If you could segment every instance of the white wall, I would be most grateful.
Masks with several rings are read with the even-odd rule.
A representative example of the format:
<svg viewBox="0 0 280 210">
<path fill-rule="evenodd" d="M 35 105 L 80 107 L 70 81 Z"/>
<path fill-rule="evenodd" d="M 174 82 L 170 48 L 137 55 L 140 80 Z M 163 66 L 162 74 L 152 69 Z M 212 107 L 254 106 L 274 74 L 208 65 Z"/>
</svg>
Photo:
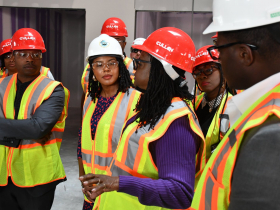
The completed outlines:
<svg viewBox="0 0 280 210">
<path fill-rule="evenodd" d="M 127 46 L 125 51 L 129 56 L 129 49 L 134 39 L 134 27 L 135 19 L 134 0 L 0 0 L 0 6 L 30 7 L 37 7 L 60 8 L 81 8 L 86 9 L 86 28 L 85 51 L 87 55 L 87 49 L 91 41 L 96 37 L 100 35 L 101 28 L 105 20 L 110 17 L 117 17 L 121 19 L 125 22 L 128 31 Z"/>
</svg>

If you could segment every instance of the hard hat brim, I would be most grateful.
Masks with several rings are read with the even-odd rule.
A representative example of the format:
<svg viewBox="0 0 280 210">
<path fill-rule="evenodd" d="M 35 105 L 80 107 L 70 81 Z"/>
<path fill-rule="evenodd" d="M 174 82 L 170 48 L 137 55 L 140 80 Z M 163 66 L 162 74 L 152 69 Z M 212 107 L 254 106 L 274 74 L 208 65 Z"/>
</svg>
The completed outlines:
<svg viewBox="0 0 280 210">
<path fill-rule="evenodd" d="M 263 21 L 259 20 L 252 22 L 246 22 L 246 21 L 238 23 L 238 24 L 233 22 L 232 24 L 220 25 L 214 22 L 211 23 L 203 32 L 203 34 L 207 34 L 215 32 L 231 31 L 240 30 L 246 29 L 253 28 L 261 26 L 268 25 L 275 23 L 280 22 L 280 21 L 278 18 L 274 21 L 264 19 Z"/>
</svg>

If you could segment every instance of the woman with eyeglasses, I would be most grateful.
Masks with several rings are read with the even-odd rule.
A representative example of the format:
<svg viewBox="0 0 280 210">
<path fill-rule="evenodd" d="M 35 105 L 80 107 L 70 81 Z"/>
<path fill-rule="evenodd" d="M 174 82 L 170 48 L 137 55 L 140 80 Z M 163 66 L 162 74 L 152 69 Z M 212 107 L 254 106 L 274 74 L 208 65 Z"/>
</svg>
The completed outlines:
<svg viewBox="0 0 280 210">
<path fill-rule="evenodd" d="M 90 67 L 88 92 L 87 92 L 83 109 L 83 117 L 82 126 L 79 133 L 78 153 L 79 171 L 79 176 L 91 173 L 102 174 L 106 174 L 106 169 L 110 163 L 118 143 L 122 127 L 125 122 L 134 112 L 135 107 L 140 96 L 140 92 L 130 88 L 132 85 L 128 72 L 123 61 L 124 57 L 122 53 L 122 49 L 117 40 L 104 34 L 103 34 L 93 40 L 89 46 L 87 60 Z M 94 200 L 85 195 L 85 200 L 83 209 L 92 209 Z"/>
<path fill-rule="evenodd" d="M 205 137 L 206 145 L 206 155 L 207 161 L 211 155 L 214 151 L 225 133 L 229 127 L 229 120 L 228 115 L 224 114 L 225 109 L 227 100 L 232 96 L 229 92 L 226 82 L 223 76 L 221 65 L 217 60 L 219 56 L 218 50 L 211 50 L 211 54 L 206 49 L 212 46 L 210 45 L 200 48 L 196 53 L 196 58 L 192 73 L 195 80 L 195 96 L 198 89 L 203 93 L 195 97 L 194 104 L 195 112 L 197 116 L 202 130 Z M 211 55 L 215 58 L 213 59 Z"/>
<path fill-rule="evenodd" d="M 1 63 L 0 78 L 4 78 L 17 72 L 15 65 L 15 61 L 14 61 L 11 49 L 11 39 L 7 39 L 3 41 L 2 41 L 0 45 L 0 57 Z"/>
<path fill-rule="evenodd" d="M 152 33 L 142 45 L 134 45 L 133 48 L 142 50 L 140 58 L 134 60 L 134 68 L 136 69 L 135 82 L 145 90 L 136 106 L 136 114 L 125 123 L 118 146 L 106 175 L 90 174 L 80 177 L 84 187 L 84 191 L 92 199 L 96 198 L 94 209 L 108 210 L 113 209 L 117 210 L 130 209 L 136 210 L 149 209 L 153 210 L 168 209 L 184 209 L 189 207 L 193 198 L 196 172 L 201 172 L 205 158 L 201 158 L 205 152 L 202 132 L 194 114 L 185 101 L 186 99 L 190 100 L 194 97 L 189 93 L 184 77 L 186 71 L 191 72 L 195 53 L 195 47 L 193 42 L 187 34 L 179 29 L 171 27 L 159 29 Z M 196 165 L 196 153 L 198 161 Z"/>
</svg>

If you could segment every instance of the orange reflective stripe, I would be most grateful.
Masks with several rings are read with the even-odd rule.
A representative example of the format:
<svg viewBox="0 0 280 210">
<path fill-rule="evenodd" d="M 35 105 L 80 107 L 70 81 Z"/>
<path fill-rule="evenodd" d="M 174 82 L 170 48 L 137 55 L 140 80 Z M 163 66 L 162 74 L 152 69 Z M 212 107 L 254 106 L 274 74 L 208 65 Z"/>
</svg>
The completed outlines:
<svg viewBox="0 0 280 210">
<path fill-rule="evenodd" d="M 136 155 L 134 164 L 133 169 L 133 170 L 138 171 L 138 169 L 141 159 L 143 153 L 143 149 L 144 143 L 145 138 L 152 136 L 157 130 L 158 129 L 166 122 L 164 121 L 160 121 L 154 128 L 153 130 L 141 136 L 139 142 L 139 148 Z M 170 112 L 163 117 L 167 119 L 173 114 L 182 112 L 187 109 L 185 108 L 187 107 L 182 107 L 184 108 L 177 109 Z M 169 126 L 167 126 L 159 138 L 164 135 L 167 130 Z M 180 115 L 181 117 L 185 115 L 185 113 L 181 113 Z M 171 124 L 173 121 L 170 122 L 170 123 Z M 173 99 L 172 102 L 174 103 Z"/>
<path fill-rule="evenodd" d="M 115 163 L 116 167 L 117 166 L 123 170 L 129 173 L 130 175 L 141 178 L 150 178 L 148 177 L 138 173 L 129 167 L 124 164 L 117 161 Z"/>
<path fill-rule="evenodd" d="M 30 93 L 28 97 L 27 104 L 30 104 L 31 99 L 35 91 L 38 86 L 42 81 L 44 78 L 45 77 L 38 77 L 29 85 L 32 85 L 32 83 L 36 83 L 35 84 Z M 24 113 L 24 117 L 25 119 L 27 118 L 29 106 L 26 106 L 25 109 Z"/>
<path fill-rule="evenodd" d="M 34 113 L 35 111 L 41 104 L 43 100 L 44 94 L 45 96 L 45 93 L 50 86 L 54 84 L 51 82 L 44 88 L 44 89 L 40 95 L 38 100 L 34 109 Z M 53 91 L 54 90 L 50 91 L 49 95 L 46 97 L 44 99 L 45 100 L 49 98 Z M 55 85 L 54 89 L 56 87 Z"/>
<path fill-rule="evenodd" d="M 14 74 L 12 77 L 12 78 L 9 82 L 4 95 L 3 104 L 3 110 L 5 118 L 6 118 L 7 114 L 7 110 L 6 107 L 7 109 L 7 104 L 9 93 L 14 82 L 14 80 L 17 75 L 18 74 Z"/>
<path fill-rule="evenodd" d="M 37 147 L 42 147 L 42 145 L 34 141 L 34 144 L 19 145 L 19 147 L 17 148 L 22 149 L 27 149 Z M 45 143 L 44 146 L 47 145 L 53 144 L 59 141 L 56 140 L 58 139 L 52 139 L 54 140 L 50 140 Z"/>
</svg>

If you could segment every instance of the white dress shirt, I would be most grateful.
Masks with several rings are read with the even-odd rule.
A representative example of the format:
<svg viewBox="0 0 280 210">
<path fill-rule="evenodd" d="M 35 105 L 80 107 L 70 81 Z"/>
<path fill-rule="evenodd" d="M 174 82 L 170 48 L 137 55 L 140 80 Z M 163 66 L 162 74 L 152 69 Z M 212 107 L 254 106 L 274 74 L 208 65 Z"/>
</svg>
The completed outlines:
<svg viewBox="0 0 280 210">
<path fill-rule="evenodd" d="M 262 96 L 268 92 L 280 83 L 280 72 L 279 72 L 263 80 L 249 88 L 238 94 L 232 97 L 228 102 L 227 107 L 224 113 L 229 115 L 230 125 L 233 126 L 233 125 L 244 112 L 252 105 Z"/>
</svg>

